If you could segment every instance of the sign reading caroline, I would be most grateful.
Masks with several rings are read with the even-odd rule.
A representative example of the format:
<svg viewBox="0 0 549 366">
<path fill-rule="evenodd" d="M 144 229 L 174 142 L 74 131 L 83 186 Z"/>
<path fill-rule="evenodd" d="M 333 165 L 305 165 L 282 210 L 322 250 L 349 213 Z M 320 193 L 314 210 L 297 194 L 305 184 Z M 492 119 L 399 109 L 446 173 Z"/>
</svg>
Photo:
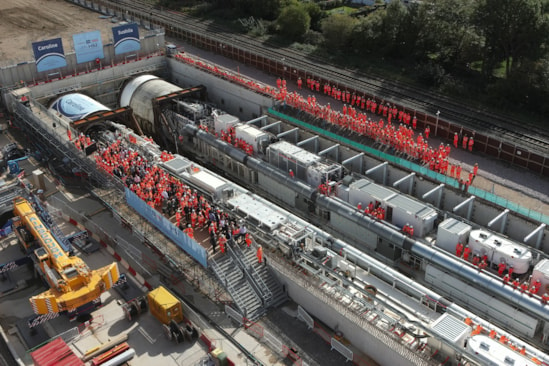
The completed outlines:
<svg viewBox="0 0 549 366">
<path fill-rule="evenodd" d="M 77 63 L 82 63 L 104 58 L 103 46 L 102 44 L 101 35 L 99 31 L 92 31 L 90 32 L 82 33 L 73 35 L 73 39 L 74 47 L 76 53 Z"/>
<path fill-rule="evenodd" d="M 64 51 L 61 38 L 54 39 L 36 42 L 32 43 L 32 47 L 33 49 L 36 62 L 37 70 L 39 72 L 55 69 L 67 66 L 65 58 Z"/>
<path fill-rule="evenodd" d="M 115 55 L 139 50 L 141 47 L 139 38 L 138 25 L 134 23 L 132 24 L 128 24 L 115 27 L 112 28 L 114 39 Z"/>
</svg>

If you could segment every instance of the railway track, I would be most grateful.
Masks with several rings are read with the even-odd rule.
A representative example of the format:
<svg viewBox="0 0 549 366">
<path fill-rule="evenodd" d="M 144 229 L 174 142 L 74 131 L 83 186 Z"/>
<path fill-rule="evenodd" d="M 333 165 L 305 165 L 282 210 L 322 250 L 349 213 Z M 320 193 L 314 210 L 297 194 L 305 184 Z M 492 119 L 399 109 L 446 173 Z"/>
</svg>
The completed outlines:
<svg viewBox="0 0 549 366">
<path fill-rule="evenodd" d="M 312 76 L 323 84 L 327 82 L 359 95 L 374 96 L 377 101 L 386 101 L 401 107 L 409 112 L 418 116 L 418 127 L 431 126 L 431 133 L 449 141 L 455 132 L 483 137 L 484 142 L 475 138 L 477 144 L 484 143 L 483 152 L 539 172 L 543 175 L 549 175 L 549 171 L 544 162 L 549 158 L 549 131 L 525 123 L 505 115 L 493 113 L 481 108 L 461 104 L 446 97 L 433 94 L 411 85 L 383 79 L 371 74 L 360 73 L 355 70 L 342 70 L 337 66 L 328 63 L 323 59 L 311 57 L 289 48 L 280 48 L 275 44 L 267 42 L 261 43 L 255 38 L 228 30 L 211 20 L 201 20 L 182 13 L 157 9 L 148 2 L 141 0 L 124 0 L 116 2 L 101 0 L 93 1 L 124 15 L 125 20 L 140 20 L 163 27 L 169 35 L 193 34 L 192 44 L 242 61 L 243 57 L 235 57 L 236 54 L 245 52 L 255 56 L 249 56 L 269 60 L 270 65 L 263 65 L 262 70 L 281 77 L 294 80 L 305 75 Z M 522 155 L 523 162 L 515 158 L 515 152 L 525 150 L 536 154 L 535 168 L 530 167 L 532 157 L 526 158 Z M 434 117 L 440 110 L 440 128 L 438 117 Z M 502 146 L 502 142 L 506 143 L 510 146 Z"/>
</svg>

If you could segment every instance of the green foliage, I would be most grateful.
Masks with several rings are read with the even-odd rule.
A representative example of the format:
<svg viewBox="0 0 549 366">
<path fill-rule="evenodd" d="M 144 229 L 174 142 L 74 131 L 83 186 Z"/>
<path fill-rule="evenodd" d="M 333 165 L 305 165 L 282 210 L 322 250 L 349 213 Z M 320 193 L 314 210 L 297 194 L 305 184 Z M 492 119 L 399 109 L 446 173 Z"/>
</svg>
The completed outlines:
<svg viewBox="0 0 549 366">
<path fill-rule="evenodd" d="M 230 9 L 236 13 L 238 17 L 252 16 L 258 18 L 270 20 L 276 19 L 280 13 L 282 6 L 282 0 L 227 0 L 223 6 L 226 8 Z"/>
<path fill-rule="evenodd" d="M 310 17 L 311 21 L 310 27 L 312 30 L 319 31 L 321 30 L 321 21 L 324 16 L 323 12 L 317 3 L 309 2 L 307 2 L 302 5 L 306 10 L 308 13 Z"/>
<path fill-rule="evenodd" d="M 286 45 L 294 41 L 302 41 L 306 44 L 293 43 L 291 47 L 321 56 L 327 56 L 334 62 L 340 62 L 349 67 L 357 67 L 380 73 L 388 72 L 394 78 L 411 78 L 438 91 L 452 95 L 461 95 L 466 98 L 483 100 L 500 105 L 518 105 L 543 113 L 549 112 L 549 39 L 549 0 L 424 0 L 405 4 L 400 0 L 393 0 L 389 3 L 379 0 L 376 5 L 355 10 L 348 7 L 348 0 L 157 0 L 165 6 L 193 8 L 193 12 L 219 14 L 241 30 L 259 36 L 277 33 Z M 210 6 L 197 7 L 199 2 L 206 2 Z"/>
<path fill-rule="evenodd" d="M 486 75 L 492 75 L 493 70 L 498 61 L 505 61 L 506 77 L 510 77 L 513 72 L 518 69 L 525 60 L 537 60 L 547 52 L 544 46 L 549 40 L 549 25 L 547 14 L 542 11 L 543 7 L 541 0 L 482 0 L 479 5 L 476 14 L 476 22 L 485 39 L 484 52 L 486 56 L 483 70 Z"/>
<path fill-rule="evenodd" d="M 327 49 L 339 50 L 343 50 L 352 43 L 352 39 L 353 31 L 357 23 L 356 19 L 348 15 L 340 14 L 333 14 L 322 20 L 322 32 L 324 36 Z"/>
<path fill-rule="evenodd" d="M 297 40 L 302 38 L 303 36 L 310 28 L 311 18 L 306 8 L 299 4 L 292 4 L 282 9 L 282 10 L 277 20 L 278 30 L 280 34 L 291 40 Z"/>
</svg>

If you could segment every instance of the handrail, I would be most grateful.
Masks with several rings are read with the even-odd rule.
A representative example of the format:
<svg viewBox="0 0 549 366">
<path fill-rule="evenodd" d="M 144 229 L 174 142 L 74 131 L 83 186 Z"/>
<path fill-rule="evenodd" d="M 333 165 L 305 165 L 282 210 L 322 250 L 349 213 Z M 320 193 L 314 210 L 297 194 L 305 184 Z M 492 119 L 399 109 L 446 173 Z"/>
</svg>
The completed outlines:
<svg viewBox="0 0 549 366">
<path fill-rule="evenodd" d="M 257 271 L 253 266 L 253 265 L 247 262 L 247 258 L 243 254 L 243 253 L 234 242 L 232 238 L 230 241 L 234 245 L 228 245 L 228 250 L 233 256 L 241 267 L 244 272 L 260 293 L 265 302 L 266 303 L 273 299 L 272 293 Z M 249 271 L 254 272 L 249 274 Z"/>
<path fill-rule="evenodd" d="M 214 258 L 211 258 L 211 267 L 219 279 L 224 284 L 231 295 L 234 298 L 235 302 L 243 312 L 244 301 L 241 297 L 232 284 L 230 284 L 225 273 L 221 271 L 219 264 L 216 262 Z"/>
</svg>

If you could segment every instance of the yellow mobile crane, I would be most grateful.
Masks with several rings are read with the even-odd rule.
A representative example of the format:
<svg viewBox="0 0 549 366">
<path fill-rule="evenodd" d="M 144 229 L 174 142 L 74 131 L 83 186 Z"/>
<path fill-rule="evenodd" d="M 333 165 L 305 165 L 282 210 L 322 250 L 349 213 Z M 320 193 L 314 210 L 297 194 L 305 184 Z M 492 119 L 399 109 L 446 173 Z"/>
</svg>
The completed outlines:
<svg viewBox="0 0 549 366">
<path fill-rule="evenodd" d="M 36 213 L 30 202 L 21 196 L 14 200 L 14 214 L 21 219 L 14 221 L 14 230 L 22 246 L 27 249 L 30 245 L 29 241 L 37 241 L 38 247 L 34 253 L 43 276 L 50 286 L 50 289 L 29 299 L 35 314 L 43 314 L 77 310 L 78 308 L 95 301 L 104 292 L 111 288 L 119 278 L 120 273 L 116 262 L 96 270 L 91 270 L 80 257 L 67 255 L 50 231 Z"/>
</svg>

